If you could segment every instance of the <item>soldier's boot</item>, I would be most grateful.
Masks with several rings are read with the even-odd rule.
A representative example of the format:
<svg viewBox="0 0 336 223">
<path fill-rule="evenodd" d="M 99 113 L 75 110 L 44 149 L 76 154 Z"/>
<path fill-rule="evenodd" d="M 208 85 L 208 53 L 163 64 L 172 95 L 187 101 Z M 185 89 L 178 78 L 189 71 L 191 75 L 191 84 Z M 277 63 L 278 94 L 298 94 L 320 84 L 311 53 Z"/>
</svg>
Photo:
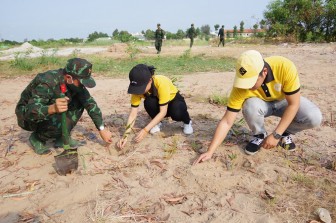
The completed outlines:
<svg viewBox="0 0 336 223">
<path fill-rule="evenodd" d="M 50 153 L 50 151 L 48 147 L 46 146 L 46 142 L 40 139 L 37 134 L 38 133 L 34 132 L 30 135 L 29 140 L 30 142 L 33 147 L 34 152 L 40 155 L 46 154 Z"/>
<path fill-rule="evenodd" d="M 69 141 L 70 147 L 75 148 L 76 148 L 84 144 L 85 143 L 76 140 L 70 137 L 70 140 Z M 59 148 L 63 147 L 63 141 L 62 137 L 57 137 L 59 138 L 56 138 L 54 145 L 55 148 Z"/>
</svg>

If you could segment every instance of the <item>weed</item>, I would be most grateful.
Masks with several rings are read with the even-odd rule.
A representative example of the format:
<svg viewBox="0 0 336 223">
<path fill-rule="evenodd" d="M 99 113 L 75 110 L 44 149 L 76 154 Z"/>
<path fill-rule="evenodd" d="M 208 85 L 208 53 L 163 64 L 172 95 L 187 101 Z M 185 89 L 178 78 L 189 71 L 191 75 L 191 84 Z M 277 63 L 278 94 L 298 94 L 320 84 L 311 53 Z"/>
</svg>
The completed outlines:
<svg viewBox="0 0 336 223">
<path fill-rule="evenodd" d="M 35 65 L 32 61 L 33 60 L 28 59 L 29 54 L 33 53 L 32 52 L 32 49 L 28 49 L 25 53 L 15 53 L 14 59 L 15 60 L 11 62 L 11 66 L 15 68 L 17 68 L 21 70 L 25 70 L 30 71 L 34 69 Z"/>
<path fill-rule="evenodd" d="M 164 150 L 165 156 L 164 154 L 164 159 L 169 159 L 177 152 L 178 146 L 178 139 L 177 137 L 173 137 L 173 141 L 171 145 L 167 145 L 169 146 L 165 148 Z"/>
<path fill-rule="evenodd" d="M 134 42 L 130 43 L 128 43 L 128 47 L 127 47 L 126 51 L 129 55 L 129 57 L 132 61 L 136 56 L 136 55 L 140 53 L 140 51 L 138 47 L 136 46 Z"/>
<path fill-rule="evenodd" d="M 225 106 L 227 105 L 228 101 L 228 97 L 226 95 L 222 95 L 218 93 L 213 93 L 209 98 L 209 103 L 214 104 Z"/>
<path fill-rule="evenodd" d="M 237 158 L 237 154 L 233 153 L 229 154 L 228 155 L 228 156 L 232 162 L 234 160 Z"/>
<path fill-rule="evenodd" d="M 314 186 L 314 180 L 309 177 L 301 173 L 295 173 L 297 174 L 293 174 L 291 178 L 295 181 L 304 186 L 306 186 L 310 188 L 313 186 Z"/>
</svg>

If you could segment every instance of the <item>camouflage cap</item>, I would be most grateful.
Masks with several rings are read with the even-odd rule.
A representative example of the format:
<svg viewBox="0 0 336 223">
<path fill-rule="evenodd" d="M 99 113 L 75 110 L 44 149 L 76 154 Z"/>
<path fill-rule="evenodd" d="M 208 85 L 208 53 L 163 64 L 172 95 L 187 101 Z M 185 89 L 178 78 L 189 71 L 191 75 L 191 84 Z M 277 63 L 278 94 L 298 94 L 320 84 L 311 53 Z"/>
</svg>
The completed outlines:
<svg viewBox="0 0 336 223">
<path fill-rule="evenodd" d="M 65 72 L 70 75 L 78 79 L 85 87 L 92 88 L 96 86 L 96 84 L 93 78 L 91 77 L 92 65 L 91 63 L 84 59 L 78 58 L 68 59 L 66 66 L 65 67 Z"/>
<path fill-rule="evenodd" d="M 160 23 L 158 23 L 157 26 L 160 26 Z"/>
<path fill-rule="evenodd" d="M 193 22 L 191 25 L 192 26 L 194 26 Z"/>
</svg>

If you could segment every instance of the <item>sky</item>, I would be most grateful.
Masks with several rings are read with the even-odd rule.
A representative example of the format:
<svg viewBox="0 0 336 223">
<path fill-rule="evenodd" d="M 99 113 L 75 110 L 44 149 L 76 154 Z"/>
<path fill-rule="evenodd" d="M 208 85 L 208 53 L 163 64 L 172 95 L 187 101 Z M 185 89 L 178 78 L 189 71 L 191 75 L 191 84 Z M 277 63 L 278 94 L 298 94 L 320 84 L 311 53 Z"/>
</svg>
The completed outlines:
<svg viewBox="0 0 336 223">
<path fill-rule="evenodd" d="M 19 41 L 30 40 L 34 39 L 39 40 L 70 38 L 86 38 L 91 33 L 96 31 L 106 33 L 110 36 L 115 29 L 124 30 L 133 33 L 144 31 L 148 29 L 155 30 L 158 22 L 163 30 L 171 32 L 175 32 L 179 29 L 186 30 L 193 22 L 197 28 L 206 25 L 210 25 L 211 30 L 214 31 L 214 24 L 224 25 L 226 29 L 232 29 L 235 25 L 239 28 L 241 20 L 245 22 L 244 29 L 253 28 L 252 26 L 263 18 L 263 13 L 271 0 L 229 0 L 165 0 L 163 1 L 157 0 L 45 0 L 1 0 L 0 17 L 0 39 Z"/>
</svg>

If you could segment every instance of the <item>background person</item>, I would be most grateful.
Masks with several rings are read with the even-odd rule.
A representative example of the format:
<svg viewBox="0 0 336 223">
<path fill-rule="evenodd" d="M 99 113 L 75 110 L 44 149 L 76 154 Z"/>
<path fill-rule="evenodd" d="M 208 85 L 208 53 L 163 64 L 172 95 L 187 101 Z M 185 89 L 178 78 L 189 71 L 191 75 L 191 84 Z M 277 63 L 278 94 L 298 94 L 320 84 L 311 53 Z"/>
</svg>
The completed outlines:
<svg viewBox="0 0 336 223">
<path fill-rule="evenodd" d="M 191 38 L 190 39 L 190 48 L 192 48 L 194 41 L 195 36 L 196 38 L 196 31 L 194 27 L 194 24 L 191 24 L 191 26 L 188 30 L 187 33 L 187 37 Z"/>
<path fill-rule="evenodd" d="M 223 48 L 225 44 L 224 30 L 224 26 L 223 24 L 220 30 L 219 29 L 218 36 L 220 37 L 220 41 L 218 45 L 218 48 L 222 42 Z"/>
<path fill-rule="evenodd" d="M 188 135 L 193 133 L 192 123 L 187 110 L 187 106 L 184 99 L 172 82 L 168 77 L 161 75 L 154 75 L 155 68 L 152 66 L 148 66 L 144 64 L 139 64 L 132 68 L 129 74 L 130 84 L 128 89 L 128 93 L 131 94 L 131 111 L 128 118 L 127 124 L 127 128 L 122 139 L 121 138 L 117 145 L 120 149 L 124 147 L 127 141 L 129 135 L 137 117 L 138 109 L 142 99 L 144 98 L 144 106 L 146 111 L 152 119 L 135 137 L 135 141 L 139 142 L 149 133 L 154 134 L 160 131 L 162 123 L 160 122 L 166 117 L 170 117 L 176 121 L 181 121 L 184 123 L 183 128 L 183 132 Z"/>
<path fill-rule="evenodd" d="M 162 31 L 160 24 L 157 24 L 157 30 L 155 32 L 155 47 L 157 51 L 157 53 L 158 55 L 161 51 L 162 44 L 164 37 L 165 33 L 163 29 Z"/>
<path fill-rule="evenodd" d="M 69 133 L 77 123 L 83 113 L 85 108 L 93 121 L 103 140 L 108 143 L 112 143 L 111 136 L 111 132 L 104 127 L 101 111 L 97 104 L 86 88 L 91 88 L 97 85 L 91 76 L 92 64 L 85 59 L 73 58 L 68 61 L 64 69 L 53 70 L 38 74 L 23 91 L 20 99 L 16 107 L 15 112 L 17 117 L 18 125 L 22 128 L 28 131 L 33 131 L 29 138 L 30 143 L 37 154 L 45 154 L 51 152 L 46 145 L 46 140 L 55 139 L 55 147 L 63 147 L 61 124 L 61 113 L 66 111 L 67 119 L 66 121 Z M 66 84 L 67 89 L 65 98 L 61 98 L 61 92 L 60 88 L 61 84 Z M 74 147 L 78 145 L 77 141 L 70 139 L 70 146 Z"/>
<path fill-rule="evenodd" d="M 222 142 L 225 138 L 229 130 L 233 125 L 238 112 L 243 108 L 243 114 L 246 121 L 254 136 L 245 148 L 245 152 L 250 155 L 257 153 L 261 147 L 268 149 L 272 148 L 278 145 L 290 151 L 295 151 L 295 146 L 289 134 L 294 134 L 303 130 L 312 128 L 320 125 L 322 120 L 322 115 L 318 107 L 306 98 L 300 95 L 300 84 L 297 70 L 294 64 L 286 58 L 279 56 L 274 56 L 263 59 L 260 53 L 254 50 L 250 50 L 241 54 L 236 63 L 236 74 L 231 94 L 228 101 L 227 110 L 218 125 L 211 143 L 206 153 L 201 154 L 194 164 L 205 161 L 211 158 L 215 150 Z M 271 134 L 267 135 L 264 125 L 264 119 L 269 116 L 276 116 L 282 118 Z"/>
</svg>

